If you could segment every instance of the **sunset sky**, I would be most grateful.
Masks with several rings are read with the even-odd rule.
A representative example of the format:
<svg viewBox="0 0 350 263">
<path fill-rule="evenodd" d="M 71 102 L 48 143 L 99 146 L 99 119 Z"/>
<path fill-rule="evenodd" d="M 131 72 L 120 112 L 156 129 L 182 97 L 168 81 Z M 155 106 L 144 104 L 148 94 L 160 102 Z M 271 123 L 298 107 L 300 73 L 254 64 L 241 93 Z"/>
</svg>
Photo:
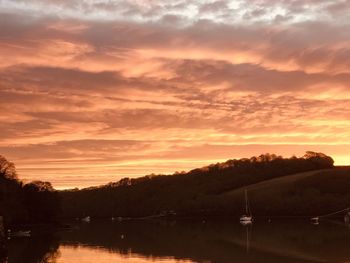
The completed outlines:
<svg viewBox="0 0 350 263">
<path fill-rule="evenodd" d="M 337 164 L 350 164 L 350 0 L 196 0 L 128 0 L 0 0 L 0 154 L 15 163 L 21 180 L 50 180 L 56 188 L 83 187 L 116 181 L 124 177 L 135 177 L 153 173 L 172 173 L 234 158 L 248 157 L 268 152 L 289 157 L 294 154 L 300 157 L 306 150 L 320 151 L 333 156 Z"/>
</svg>

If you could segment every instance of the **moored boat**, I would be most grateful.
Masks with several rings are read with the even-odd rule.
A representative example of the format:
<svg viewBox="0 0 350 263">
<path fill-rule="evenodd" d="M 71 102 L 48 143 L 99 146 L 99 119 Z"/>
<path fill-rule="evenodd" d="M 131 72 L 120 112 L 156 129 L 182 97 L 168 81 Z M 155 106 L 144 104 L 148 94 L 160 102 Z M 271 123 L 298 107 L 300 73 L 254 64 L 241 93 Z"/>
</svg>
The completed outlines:
<svg viewBox="0 0 350 263">
<path fill-rule="evenodd" d="M 253 221 L 253 219 L 250 207 L 249 205 L 248 196 L 247 190 L 245 188 L 245 214 L 240 217 L 240 223 L 244 225 L 251 224 Z"/>
</svg>

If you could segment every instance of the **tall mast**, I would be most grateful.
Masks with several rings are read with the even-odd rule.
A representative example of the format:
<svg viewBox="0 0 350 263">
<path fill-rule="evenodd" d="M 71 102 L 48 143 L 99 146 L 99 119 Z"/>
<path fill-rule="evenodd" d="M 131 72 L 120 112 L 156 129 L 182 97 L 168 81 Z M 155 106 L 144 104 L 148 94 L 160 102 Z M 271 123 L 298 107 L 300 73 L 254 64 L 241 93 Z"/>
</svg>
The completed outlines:
<svg viewBox="0 0 350 263">
<path fill-rule="evenodd" d="M 247 189 L 245 189 L 245 208 L 246 214 L 247 216 L 249 212 L 248 209 L 248 202 Z"/>
</svg>

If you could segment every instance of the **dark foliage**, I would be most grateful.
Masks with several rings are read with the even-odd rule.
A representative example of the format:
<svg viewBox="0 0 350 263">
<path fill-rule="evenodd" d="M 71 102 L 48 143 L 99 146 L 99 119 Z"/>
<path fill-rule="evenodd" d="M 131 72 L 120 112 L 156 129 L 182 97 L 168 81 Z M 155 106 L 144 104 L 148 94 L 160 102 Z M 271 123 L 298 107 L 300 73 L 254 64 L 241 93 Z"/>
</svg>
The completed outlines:
<svg viewBox="0 0 350 263">
<path fill-rule="evenodd" d="M 14 164 L 8 161 L 4 157 L 0 155 L 0 215 L 4 216 L 7 222 L 11 222 L 15 221 L 24 216 L 24 207 L 22 201 L 21 191 L 22 187 L 22 183 L 18 181 L 16 171 Z"/>
<path fill-rule="evenodd" d="M 0 156 L 0 215 L 4 216 L 5 220 L 7 224 L 45 223 L 53 222 L 55 221 L 60 210 L 60 206 L 59 195 L 52 187 L 50 183 L 37 181 L 28 184 L 24 184 L 18 180 L 15 165 L 2 156 Z"/>
<path fill-rule="evenodd" d="M 125 216 L 139 217 L 162 214 L 166 211 L 175 211 L 179 214 L 186 215 L 209 214 L 229 214 L 233 213 L 229 199 L 222 195 L 225 192 L 266 180 L 297 173 L 334 167 L 332 158 L 321 153 L 308 152 L 301 158 L 294 157 L 286 159 L 272 154 L 265 154 L 258 157 L 246 158 L 238 160 L 229 160 L 223 163 L 219 163 L 184 173 L 176 173 L 172 175 L 153 175 L 135 179 L 125 178 L 116 183 L 111 183 L 104 186 L 79 190 L 64 191 L 60 193 L 62 197 L 64 216 L 71 217 L 81 217 L 89 215 L 96 217 Z"/>
<path fill-rule="evenodd" d="M 10 162 L 4 157 L 0 155 L 0 178 L 3 178 L 9 180 L 18 180 L 15 166 L 12 162 Z"/>
<path fill-rule="evenodd" d="M 25 206 L 27 209 L 28 216 L 28 220 L 32 222 L 54 222 L 60 212 L 60 205 L 59 196 L 57 192 L 53 189 L 52 185 L 48 182 L 35 181 L 30 183 L 23 186 L 22 191 L 23 198 Z"/>
</svg>

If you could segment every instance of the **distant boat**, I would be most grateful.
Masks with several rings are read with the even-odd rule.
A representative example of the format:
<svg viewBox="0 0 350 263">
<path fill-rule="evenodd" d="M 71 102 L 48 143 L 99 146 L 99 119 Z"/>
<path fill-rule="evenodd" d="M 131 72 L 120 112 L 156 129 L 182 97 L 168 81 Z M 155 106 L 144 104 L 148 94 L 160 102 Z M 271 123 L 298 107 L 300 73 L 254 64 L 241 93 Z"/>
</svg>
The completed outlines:
<svg viewBox="0 0 350 263">
<path fill-rule="evenodd" d="M 89 223 L 91 220 L 90 216 L 88 216 L 83 218 L 80 220 L 83 222 Z"/>
<path fill-rule="evenodd" d="M 253 219 L 249 204 L 247 191 L 245 188 L 245 214 L 240 217 L 240 223 L 244 225 L 252 224 L 253 220 Z"/>
<path fill-rule="evenodd" d="M 318 225 L 319 223 L 319 217 L 313 217 L 312 219 L 311 217 L 311 221 L 314 225 Z"/>
<path fill-rule="evenodd" d="M 8 230 L 8 237 L 29 237 L 31 236 L 31 232 L 30 230 L 26 231 L 17 231 L 13 232 L 10 230 Z"/>
</svg>

